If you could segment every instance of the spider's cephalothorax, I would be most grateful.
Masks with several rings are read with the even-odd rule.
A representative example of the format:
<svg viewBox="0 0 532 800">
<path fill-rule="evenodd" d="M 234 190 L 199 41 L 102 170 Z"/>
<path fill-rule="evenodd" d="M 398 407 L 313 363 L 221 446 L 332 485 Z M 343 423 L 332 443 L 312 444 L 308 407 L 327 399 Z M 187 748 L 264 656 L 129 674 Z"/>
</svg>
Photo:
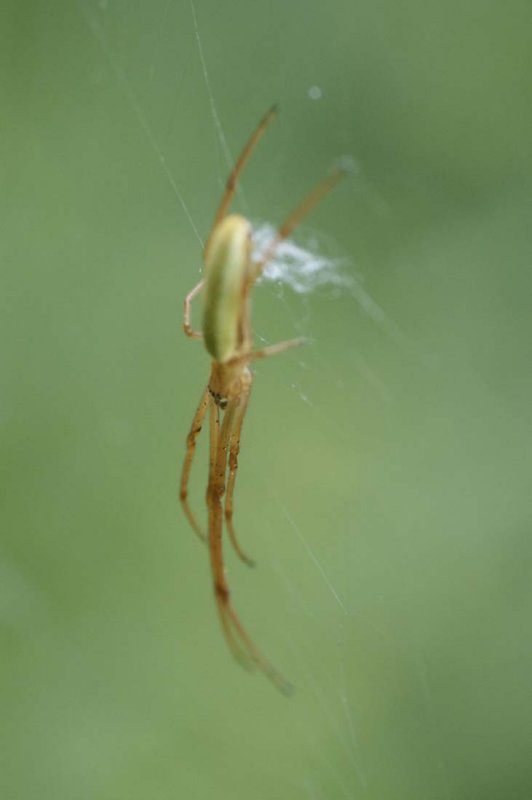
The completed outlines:
<svg viewBox="0 0 532 800">
<path fill-rule="evenodd" d="M 276 246 L 291 233 L 300 221 L 338 181 L 343 174 L 342 170 L 337 170 L 317 186 L 286 220 L 260 261 L 253 262 L 251 246 L 251 225 L 244 217 L 228 213 L 239 175 L 276 111 L 273 107 L 264 117 L 244 148 L 229 178 L 204 250 L 205 276 L 184 299 L 184 332 L 191 338 L 202 339 L 212 360 L 209 381 L 200 401 L 187 438 L 187 450 L 181 478 L 180 498 L 186 515 L 191 525 L 200 538 L 208 543 L 216 603 L 224 635 L 234 655 L 244 665 L 258 668 L 286 695 L 291 687 L 256 647 L 243 626 L 232 605 L 224 567 L 222 544 L 222 532 L 224 519 L 230 540 L 240 558 L 249 565 L 253 563 L 240 547 L 233 526 L 233 495 L 237 469 L 242 426 L 247 408 L 253 379 L 248 365 L 254 360 L 276 354 L 303 343 L 302 339 L 291 340 L 253 351 L 250 315 L 250 294 L 255 281 L 274 254 Z M 210 449 L 209 475 L 206 496 L 208 512 L 208 536 L 204 533 L 188 503 L 188 482 L 197 439 L 207 410 L 209 411 Z M 191 302 L 201 290 L 205 293 L 202 332 L 193 330 L 190 323 Z"/>
</svg>

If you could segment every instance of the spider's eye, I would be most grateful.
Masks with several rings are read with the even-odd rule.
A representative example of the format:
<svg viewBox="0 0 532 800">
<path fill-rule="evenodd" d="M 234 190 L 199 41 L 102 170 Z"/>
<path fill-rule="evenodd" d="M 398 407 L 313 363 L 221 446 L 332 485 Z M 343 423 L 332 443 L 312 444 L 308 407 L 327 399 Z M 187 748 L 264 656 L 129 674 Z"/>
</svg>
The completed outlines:
<svg viewBox="0 0 532 800">
<path fill-rule="evenodd" d="M 219 403 L 219 407 L 223 410 L 227 407 L 228 401 L 228 399 L 226 398 L 220 398 Z"/>
</svg>

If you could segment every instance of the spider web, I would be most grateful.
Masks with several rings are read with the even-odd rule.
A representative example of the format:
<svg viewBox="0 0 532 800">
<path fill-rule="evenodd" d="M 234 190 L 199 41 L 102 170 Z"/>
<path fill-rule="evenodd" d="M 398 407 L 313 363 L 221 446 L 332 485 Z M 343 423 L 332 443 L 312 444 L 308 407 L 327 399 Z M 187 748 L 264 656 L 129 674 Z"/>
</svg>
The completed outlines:
<svg viewBox="0 0 532 800">
<path fill-rule="evenodd" d="M 422 457 L 431 444 L 444 456 L 447 430 L 434 442 L 433 419 L 420 413 L 412 420 L 405 397 L 423 408 L 433 403 L 442 373 L 432 347 L 419 345 L 420 336 L 405 329 L 404 308 L 411 308 L 420 332 L 426 331 L 424 316 L 436 290 L 425 284 L 418 300 L 413 286 L 428 272 L 440 289 L 443 265 L 410 262 L 406 243 L 398 267 L 388 255 L 399 239 L 393 189 L 381 178 L 373 183 L 355 138 L 336 64 L 317 65 L 301 41 L 301 58 L 295 56 L 299 17 L 278 3 L 272 15 L 265 5 L 79 0 L 79 10 L 90 53 L 85 88 L 101 106 L 114 176 L 127 175 L 121 203 L 133 209 L 125 235 L 112 211 L 107 215 L 109 275 L 95 301 L 99 322 L 120 316 L 128 330 L 155 330 L 154 339 L 136 339 L 132 371 L 146 370 L 133 393 L 161 447 L 139 486 L 135 469 L 151 449 L 142 431 L 131 432 L 118 405 L 105 433 L 111 443 L 137 440 L 135 467 L 123 465 L 127 481 L 138 487 L 138 518 L 128 522 L 139 538 L 122 536 L 125 567 L 115 558 L 105 585 L 117 586 L 113 610 L 100 613 L 116 663 L 99 665 L 113 690 L 95 705 L 90 687 L 79 691 L 80 710 L 66 739 L 64 762 L 80 786 L 86 773 L 93 775 L 92 796 L 173 796 L 351 798 L 454 797 L 449 754 L 452 728 L 443 729 L 444 704 L 438 633 L 418 597 L 438 593 L 444 622 L 449 574 L 460 573 L 458 536 L 439 526 L 433 503 L 442 502 L 432 459 Z M 200 347 L 177 337 L 180 298 L 197 282 L 203 243 L 233 159 L 265 109 L 280 98 L 282 114 L 247 168 L 234 204 L 253 221 L 255 252 L 264 252 L 284 214 L 347 152 L 354 158 L 351 174 L 277 251 L 254 295 L 256 340 L 266 343 L 303 335 L 309 346 L 257 367 L 251 411 L 245 425 L 234 516 L 242 543 L 259 561 L 258 569 L 248 573 L 227 553 L 234 603 L 254 639 L 297 689 L 290 703 L 276 696 L 260 675 L 251 679 L 230 661 L 216 625 L 206 558 L 181 519 L 175 522 L 174 465 L 162 456 L 182 447 L 209 365 Z M 432 529 L 446 578 L 425 577 L 427 526 Z M 207 452 L 203 441 L 193 470 L 195 508 L 202 508 Z M 129 638 L 151 643 L 142 651 L 134 644 L 129 676 L 119 652 Z M 434 490 L 428 495 L 405 478 L 405 460 Z M 361 244 L 364 227 L 377 231 L 381 225 L 391 239 Z M 265 39 L 284 42 L 281 52 L 264 55 Z M 97 640 L 96 623 L 87 616 L 83 636 Z M 157 382 L 175 366 L 175 382 Z M 106 303 L 116 282 L 120 301 Z M 119 403 L 133 402 L 126 385 Z M 456 562 L 446 555 L 451 536 Z M 108 623 L 114 612 L 122 623 Z M 109 472 L 118 487 L 122 477 Z"/>
<path fill-rule="evenodd" d="M 346 652 L 351 627 L 364 621 L 349 588 L 349 577 L 339 567 L 336 557 L 328 564 L 327 546 L 320 553 L 299 518 L 288 487 L 279 487 L 273 481 L 267 485 L 262 501 L 272 508 L 271 521 L 292 537 L 290 557 L 309 563 L 298 577 L 284 561 L 281 547 L 263 548 L 269 561 L 268 577 L 276 579 L 275 593 L 281 591 L 289 622 L 279 625 L 278 661 L 284 660 L 303 682 L 304 703 L 310 705 L 313 724 L 310 731 L 300 731 L 300 746 L 308 754 L 306 771 L 291 779 L 298 789 L 297 796 L 350 798 L 372 796 L 371 778 L 367 774 L 358 714 L 360 686 L 353 689 L 352 664 Z M 201 247 L 205 233 L 205 218 L 198 222 L 177 170 L 170 164 L 168 138 L 179 139 L 179 124 L 174 121 L 171 105 L 167 129 L 159 120 L 161 110 L 149 99 L 149 89 L 160 78 L 159 49 L 187 42 L 186 65 L 180 64 L 185 77 L 176 92 L 176 104 L 184 102 L 188 82 L 197 92 L 203 83 L 204 109 L 199 108 L 197 124 L 211 130 L 216 155 L 215 176 L 218 195 L 223 189 L 225 176 L 234 162 L 234 153 L 257 121 L 254 115 L 238 141 L 230 143 L 223 124 L 222 101 L 209 70 L 207 46 L 204 42 L 196 2 L 191 2 L 187 13 L 178 15 L 186 33 L 170 25 L 173 3 L 168 2 L 153 16 L 146 35 L 152 39 L 151 64 L 149 59 L 133 77 L 130 73 L 131 64 L 138 65 L 135 51 L 123 52 L 118 42 L 120 26 L 126 24 L 125 10 L 103 3 L 80 3 L 88 28 L 101 46 L 103 60 L 128 102 L 132 121 L 143 133 L 146 145 L 144 157 L 158 162 L 163 179 L 170 187 L 191 233 Z M 363 274 L 339 243 L 305 220 L 295 237 L 281 243 L 261 282 L 271 285 L 270 300 L 285 310 L 282 324 L 313 339 L 314 324 L 322 302 L 330 303 L 342 298 L 351 313 L 365 320 L 388 339 L 400 358 L 419 356 L 399 327 L 365 287 Z M 334 371 L 321 353 L 298 356 L 289 383 L 299 400 L 314 410 L 318 404 L 327 415 L 322 400 L 316 400 L 306 378 L 309 370 Z M 351 367 L 381 401 L 393 404 L 393 389 L 379 376 L 361 347 L 349 346 Z M 375 203 L 375 193 L 356 167 L 351 180 L 357 184 L 329 202 L 340 205 L 352 191 L 361 192 L 370 206 Z M 257 255 L 265 250 L 276 232 L 272 222 L 255 220 L 254 245 Z M 316 640 L 307 644 L 304 634 L 293 634 L 300 618 L 306 619 L 329 656 L 322 660 L 316 657 Z M 420 691 L 427 708 L 427 727 L 431 737 L 436 731 L 427 676 Z M 370 623 L 371 636 L 389 647 L 391 640 L 386 626 Z M 247 212 L 254 212 L 242 188 L 251 180 L 244 174 L 236 203 Z M 309 103 L 322 99 L 321 87 L 309 85 L 306 90 Z M 334 392 L 345 393 L 346 388 L 338 373 L 330 382 Z M 257 335 L 261 342 L 271 342 L 264 324 Z M 255 466 L 248 483 L 261 480 L 259 468 Z M 319 415 L 306 419 L 306 425 L 319 425 Z M 264 579 L 256 591 L 271 592 Z M 192 286 L 196 278 L 192 269 L 186 277 Z M 340 547 L 340 561 L 343 546 L 340 538 L 334 546 Z M 344 553 L 347 563 L 352 556 L 349 550 Z M 251 786 L 243 794 L 256 793 Z M 191 410 L 195 397 L 190 395 Z M 260 161 L 260 151 L 253 157 Z M 226 796 L 222 786 L 219 796 Z"/>
<path fill-rule="evenodd" d="M 2 796 L 9 798 L 143 800 L 147 798 L 370 798 L 389 800 L 530 797 L 530 477 L 531 315 L 530 4 L 462 4 L 307 2 L 84 0 L 51 4 L 5 2 L 1 50 L 8 72 L 3 99 L 4 172 L 0 334 L 5 389 L 2 395 L 2 531 L 0 564 Z M 287 214 L 348 153 L 353 170 L 280 247 L 253 295 L 254 340 L 268 344 L 303 336 L 306 345 L 256 364 L 251 404 L 244 425 L 235 498 L 235 532 L 258 568 L 246 569 L 226 545 L 226 564 L 235 607 L 255 643 L 296 690 L 290 701 L 234 663 L 223 642 L 213 602 L 208 555 L 180 514 L 177 483 L 186 436 L 210 367 L 204 347 L 181 334 L 182 299 L 201 274 L 202 249 L 233 160 L 263 113 L 276 101 L 281 111 L 246 168 L 233 208 L 253 222 L 255 250 L 262 252 Z M 190 502 L 203 525 L 210 436 L 203 431 L 192 469 Z"/>
</svg>

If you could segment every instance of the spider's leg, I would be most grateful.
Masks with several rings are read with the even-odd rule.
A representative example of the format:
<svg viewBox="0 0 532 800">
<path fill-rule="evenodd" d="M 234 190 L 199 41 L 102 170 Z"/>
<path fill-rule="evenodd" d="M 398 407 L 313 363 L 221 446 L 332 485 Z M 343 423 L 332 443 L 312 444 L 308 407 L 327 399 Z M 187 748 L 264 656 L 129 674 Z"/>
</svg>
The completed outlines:
<svg viewBox="0 0 532 800">
<path fill-rule="evenodd" d="M 184 307 L 183 328 L 186 335 L 191 338 L 199 339 L 203 339 L 203 333 L 193 330 L 190 323 L 190 312 L 192 300 L 196 297 L 203 287 L 203 279 L 186 295 L 184 302 Z"/>
<path fill-rule="evenodd" d="M 255 666 L 263 672 L 263 673 L 282 694 L 289 696 L 293 694 L 294 689 L 293 685 L 282 676 L 264 656 L 254 644 L 227 597 L 226 606 L 226 612 L 234 627 L 242 643 Z"/>
<path fill-rule="evenodd" d="M 235 193 L 237 184 L 239 177 L 252 153 L 265 131 L 268 125 L 274 117 L 277 110 L 274 105 L 264 116 L 246 144 L 237 161 L 226 183 L 226 187 L 216 214 L 205 248 L 205 260 L 207 260 L 207 256 L 213 232 L 220 222 L 227 214 Z"/>
<path fill-rule="evenodd" d="M 224 634 L 233 653 L 239 662 L 249 666 L 251 664 L 261 670 L 282 693 L 290 694 L 291 686 L 275 669 L 253 643 L 239 619 L 230 601 L 230 593 L 224 570 L 222 546 L 222 499 L 225 492 L 225 478 L 227 463 L 227 450 L 231 435 L 236 407 L 236 400 L 231 400 L 227 407 L 221 429 L 219 430 L 219 408 L 211 405 L 211 456 L 208 495 L 209 521 L 209 545 L 216 601 Z"/>
<path fill-rule="evenodd" d="M 268 247 L 260 260 L 254 264 L 256 279 L 260 276 L 268 262 L 273 258 L 277 246 L 284 240 L 289 237 L 294 230 L 299 224 L 335 185 L 346 174 L 344 169 L 337 168 L 317 185 L 300 203 L 285 220 L 279 228 L 273 240 Z"/>
<path fill-rule="evenodd" d="M 206 541 L 206 537 L 190 508 L 188 501 L 188 485 L 191 467 L 196 447 L 196 440 L 201 430 L 205 413 L 211 399 L 209 393 L 208 388 L 206 388 L 202 396 L 194 417 L 187 439 L 187 450 L 182 470 L 180 486 L 180 500 L 185 514 L 191 526 L 201 540 Z"/>
<path fill-rule="evenodd" d="M 213 401 L 210 405 L 210 457 L 209 476 L 206 500 L 208 508 L 209 526 L 209 548 L 216 601 L 224 636 L 236 660 L 248 670 L 253 667 L 235 632 L 227 615 L 223 599 L 229 597 L 229 592 L 223 559 L 222 538 L 222 499 L 225 489 L 225 475 L 228 443 L 230 436 L 235 407 L 234 400 L 228 405 L 220 431 L 220 409 Z"/>
<path fill-rule="evenodd" d="M 263 348 L 256 351 L 251 351 L 235 357 L 226 362 L 231 365 L 245 364 L 251 361 L 257 360 L 279 354 L 289 349 L 303 345 L 306 341 L 305 337 L 301 337 L 296 339 L 283 341 Z"/>
<path fill-rule="evenodd" d="M 240 559 L 250 566 L 254 566 L 254 561 L 245 554 L 238 542 L 234 528 L 233 521 L 233 496 L 237 470 L 238 468 L 238 457 L 240 449 L 240 445 L 241 431 L 249 400 L 251 387 L 251 380 L 243 390 L 238 401 L 238 405 L 236 409 L 234 425 L 230 440 L 229 459 L 229 471 L 225 504 L 225 519 L 230 540 Z"/>
</svg>

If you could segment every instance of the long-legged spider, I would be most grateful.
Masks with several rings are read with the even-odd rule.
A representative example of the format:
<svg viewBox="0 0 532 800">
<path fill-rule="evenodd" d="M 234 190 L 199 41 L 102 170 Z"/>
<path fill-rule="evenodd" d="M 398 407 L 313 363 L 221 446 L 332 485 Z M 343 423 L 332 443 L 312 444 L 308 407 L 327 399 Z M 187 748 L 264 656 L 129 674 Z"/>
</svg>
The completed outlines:
<svg viewBox="0 0 532 800">
<path fill-rule="evenodd" d="M 254 564 L 239 546 L 233 524 L 233 497 L 239 454 L 241 431 L 249 400 L 253 377 L 248 365 L 253 361 L 271 356 L 304 343 L 300 338 L 253 350 L 250 314 L 250 299 L 251 289 L 282 240 L 289 236 L 296 226 L 337 182 L 343 174 L 343 169 L 338 169 L 316 186 L 288 217 L 259 261 L 252 261 L 251 224 L 241 216 L 228 213 L 241 172 L 277 110 L 274 106 L 263 118 L 245 146 L 230 175 L 204 249 L 205 277 L 187 295 L 184 302 L 184 332 L 189 338 L 202 339 L 212 359 L 210 377 L 195 414 L 187 440 L 187 448 L 181 477 L 180 498 L 186 516 L 197 535 L 208 543 L 216 602 L 223 632 L 230 648 L 237 659 L 246 666 L 257 667 L 285 694 L 290 692 L 290 685 L 262 654 L 252 641 L 232 606 L 224 566 L 222 546 L 222 531 L 224 518 L 230 540 L 238 556 L 249 565 Z M 188 482 L 197 439 L 208 409 L 210 420 L 210 462 L 206 500 L 208 511 L 208 537 L 204 534 L 188 504 Z M 202 332 L 193 330 L 190 323 L 191 302 L 202 289 L 204 293 L 204 306 Z"/>
</svg>

